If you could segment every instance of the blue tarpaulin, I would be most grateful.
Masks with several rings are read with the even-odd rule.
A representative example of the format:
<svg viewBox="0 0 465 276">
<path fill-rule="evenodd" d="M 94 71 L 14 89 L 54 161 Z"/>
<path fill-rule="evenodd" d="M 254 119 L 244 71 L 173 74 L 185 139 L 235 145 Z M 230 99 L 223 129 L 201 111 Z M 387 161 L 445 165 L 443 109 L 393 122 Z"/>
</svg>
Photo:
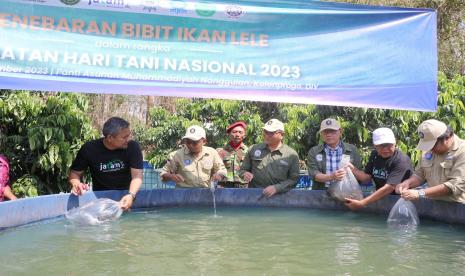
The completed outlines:
<svg viewBox="0 0 465 276">
<path fill-rule="evenodd" d="M 0 6 L 0 88 L 98 93 L 110 93 L 251 100 L 433 111 L 437 106 L 437 71 L 436 12 L 432 10 L 385 7 L 376 7 L 314 1 L 234 1 L 102 0 L 4 0 Z"/>
</svg>

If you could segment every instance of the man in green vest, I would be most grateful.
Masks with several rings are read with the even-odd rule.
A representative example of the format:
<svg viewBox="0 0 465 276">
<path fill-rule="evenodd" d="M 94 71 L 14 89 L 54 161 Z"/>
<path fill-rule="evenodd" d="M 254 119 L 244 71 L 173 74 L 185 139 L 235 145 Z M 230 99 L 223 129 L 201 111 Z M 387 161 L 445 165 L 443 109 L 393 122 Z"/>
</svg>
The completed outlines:
<svg viewBox="0 0 465 276">
<path fill-rule="evenodd" d="M 270 197 L 277 193 L 287 192 L 296 186 L 299 176 L 299 158 L 297 152 L 283 143 L 284 131 L 284 124 L 280 121 L 276 119 L 272 119 L 267 122 L 263 128 L 264 143 L 253 145 L 247 153 L 241 166 L 240 175 L 245 181 L 249 182 L 249 187 L 254 188 L 264 188 L 263 193 L 264 197 Z"/>
</svg>

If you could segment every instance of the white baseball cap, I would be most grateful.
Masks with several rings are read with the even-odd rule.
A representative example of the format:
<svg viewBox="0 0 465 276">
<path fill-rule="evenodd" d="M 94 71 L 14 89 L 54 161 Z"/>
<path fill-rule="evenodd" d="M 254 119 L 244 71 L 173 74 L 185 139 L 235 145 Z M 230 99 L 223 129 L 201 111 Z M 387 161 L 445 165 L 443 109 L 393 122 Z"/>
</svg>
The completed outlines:
<svg viewBox="0 0 465 276">
<path fill-rule="evenodd" d="M 184 139 L 189 139 L 195 141 L 197 141 L 201 139 L 202 138 L 206 138 L 206 134 L 205 130 L 201 127 L 196 125 L 192 125 L 194 126 L 191 126 L 187 129 L 185 135 L 181 138 Z"/>
<path fill-rule="evenodd" d="M 391 129 L 382 127 L 384 128 L 379 128 L 373 131 L 373 135 L 372 133 L 373 139 L 373 144 L 375 145 L 388 144 L 396 144 L 396 140 L 394 134 Z"/>
<path fill-rule="evenodd" d="M 280 121 L 276 119 L 271 119 L 264 125 L 263 129 L 270 132 L 274 132 L 280 130 L 280 131 L 284 131 L 284 124 Z"/>
</svg>

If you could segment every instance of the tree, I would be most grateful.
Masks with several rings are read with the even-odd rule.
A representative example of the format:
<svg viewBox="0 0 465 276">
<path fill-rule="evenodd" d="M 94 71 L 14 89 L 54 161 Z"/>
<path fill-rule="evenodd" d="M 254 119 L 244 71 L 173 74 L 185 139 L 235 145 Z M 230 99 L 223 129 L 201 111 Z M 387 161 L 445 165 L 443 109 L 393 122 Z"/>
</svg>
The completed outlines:
<svg viewBox="0 0 465 276">
<path fill-rule="evenodd" d="M 32 196 L 38 194 L 46 194 L 68 191 L 67 177 L 68 169 L 81 145 L 86 141 L 96 137 L 97 133 L 93 127 L 87 113 L 88 107 L 87 98 L 83 95 L 68 93 L 53 93 L 17 91 L 13 92 L 2 90 L 0 96 L 0 120 L 2 129 L 0 151 L 9 158 L 14 192 L 20 196 Z"/>
</svg>

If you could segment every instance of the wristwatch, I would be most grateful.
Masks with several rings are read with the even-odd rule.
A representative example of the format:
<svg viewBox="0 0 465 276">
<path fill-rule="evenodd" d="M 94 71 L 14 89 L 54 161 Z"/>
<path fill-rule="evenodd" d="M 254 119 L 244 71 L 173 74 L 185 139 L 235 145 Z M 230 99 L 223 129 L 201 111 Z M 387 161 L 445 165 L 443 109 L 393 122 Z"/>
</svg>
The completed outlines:
<svg viewBox="0 0 465 276">
<path fill-rule="evenodd" d="M 133 200 L 137 199 L 136 198 L 136 194 L 132 192 L 128 192 L 128 195 L 131 195 Z"/>
<path fill-rule="evenodd" d="M 424 189 L 420 189 L 419 191 L 418 189 L 418 194 L 419 198 L 425 198 L 425 193 Z"/>
</svg>

